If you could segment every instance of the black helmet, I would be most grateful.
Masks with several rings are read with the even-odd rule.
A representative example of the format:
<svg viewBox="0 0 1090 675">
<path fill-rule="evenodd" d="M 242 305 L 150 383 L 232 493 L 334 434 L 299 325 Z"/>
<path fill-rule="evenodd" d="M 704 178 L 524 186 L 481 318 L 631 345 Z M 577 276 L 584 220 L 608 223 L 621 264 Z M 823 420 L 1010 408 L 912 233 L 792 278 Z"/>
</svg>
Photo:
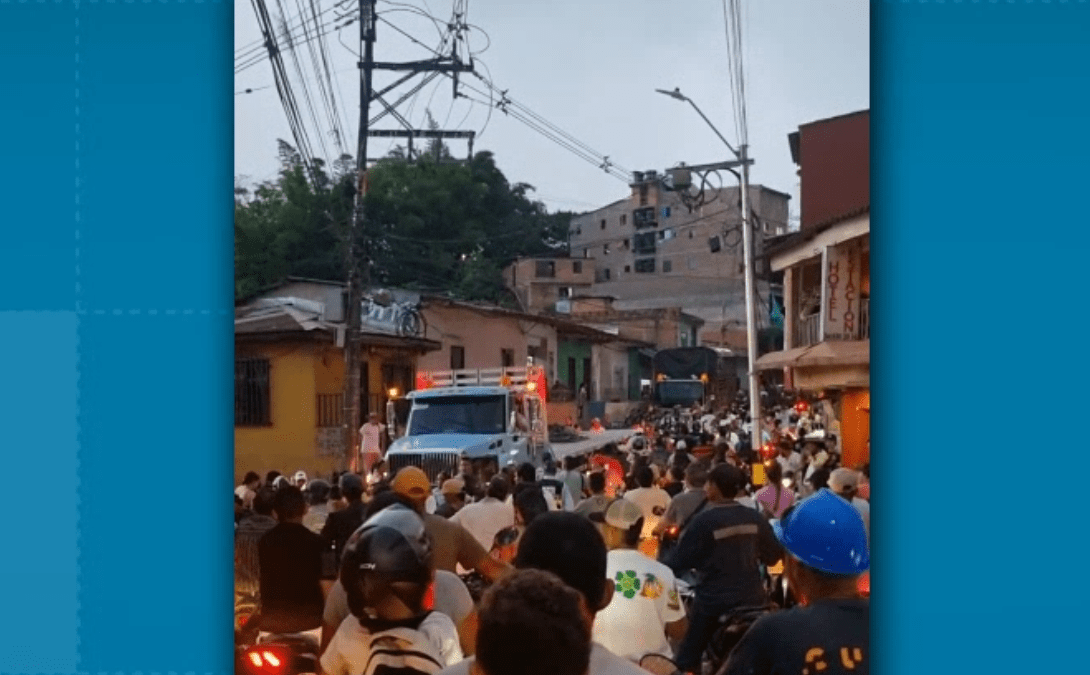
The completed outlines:
<svg viewBox="0 0 1090 675">
<path fill-rule="evenodd" d="M 363 584 L 364 575 L 374 575 L 381 578 L 382 583 L 403 582 L 426 584 L 430 581 L 432 570 L 432 547 L 422 519 L 416 512 L 400 504 L 394 504 L 376 513 L 355 531 L 345 545 L 341 568 L 341 582 L 345 589 L 350 611 L 358 618 L 366 618 Z"/>
<path fill-rule="evenodd" d="M 311 505 L 317 505 L 325 503 L 328 500 L 331 489 L 331 485 L 323 479 L 314 479 L 308 483 L 305 491 L 308 501 Z"/>
</svg>

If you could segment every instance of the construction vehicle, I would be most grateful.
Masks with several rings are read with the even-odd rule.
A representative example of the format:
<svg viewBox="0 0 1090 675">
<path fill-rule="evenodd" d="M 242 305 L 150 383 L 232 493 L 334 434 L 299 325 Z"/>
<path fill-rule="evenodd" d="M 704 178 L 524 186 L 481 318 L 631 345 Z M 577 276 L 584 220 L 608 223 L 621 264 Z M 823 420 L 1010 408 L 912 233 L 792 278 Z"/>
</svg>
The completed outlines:
<svg viewBox="0 0 1090 675">
<path fill-rule="evenodd" d="M 406 465 L 420 467 L 433 482 L 440 473 L 459 474 L 461 459 L 495 461 L 497 469 L 509 464 L 538 463 L 548 444 L 545 369 L 530 363 L 524 368 L 470 369 L 417 373 L 415 390 L 407 394 L 409 409 L 403 435 L 392 442 L 385 456 L 391 476 Z M 392 400 L 387 406 L 388 430 L 397 429 L 395 404 Z"/>
</svg>

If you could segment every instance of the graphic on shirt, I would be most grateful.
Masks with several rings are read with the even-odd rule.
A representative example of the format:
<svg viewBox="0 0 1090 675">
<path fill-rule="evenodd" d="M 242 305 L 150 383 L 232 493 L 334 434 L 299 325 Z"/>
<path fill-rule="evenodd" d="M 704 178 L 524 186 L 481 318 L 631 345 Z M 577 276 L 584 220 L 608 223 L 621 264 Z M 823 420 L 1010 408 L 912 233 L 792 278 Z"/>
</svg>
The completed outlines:
<svg viewBox="0 0 1090 675">
<path fill-rule="evenodd" d="M 805 657 L 806 666 L 802 669 L 802 675 L 810 675 L 822 672 L 829 668 L 824 649 L 815 646 L 807 651 Z M 839 651 L 841 665 L 847 670 L 855 670 L 857 665 L 863 661 L 863 653 L 861 648 L 857 647 L 852 648 L 842 647 Z"/>
<path fill-rule="evenodd" d="M 670 589 L 668 596 L 668 608 L 672 610 L 676 610 L 680 609 L 680 604 L 679 597 L 678 593 L 676 589 Z"/>
<path fill-rule="evenodd" d="M 663 583 L 652 574 L 648 573 L 645 577 L 641 594 L 643 596 L 652 599 L 656 599 L 662 595 L 664 588 Z"/>
<path fill-rule="evenodd" d="M 641 583 L 637 577 L 636 572 L 631 570 L 618 572 L 616 576 L 616 590 L 629 599 L 633 599 L 641 587 Z"/>
</svg>

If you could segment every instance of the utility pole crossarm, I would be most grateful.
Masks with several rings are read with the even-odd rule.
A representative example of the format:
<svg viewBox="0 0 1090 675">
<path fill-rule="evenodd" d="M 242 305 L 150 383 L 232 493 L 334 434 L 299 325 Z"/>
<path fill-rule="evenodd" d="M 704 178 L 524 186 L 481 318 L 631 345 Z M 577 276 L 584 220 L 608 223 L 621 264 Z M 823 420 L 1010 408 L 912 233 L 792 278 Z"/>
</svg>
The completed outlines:
<svg viewBox="0 0 1090 675">
<path fill-rule="evenodd" d="M 376 70 L 380 70 L 401 71 L 408 70 L 416 72 L 428 71 L 449 72 L 474 72 L 472 66 L 458 62 L 452 62 L 445 59 L 433 59 L 429 60 L 398 63 L 384 62 L 374 62 L 371 66 Z"/>
</svg>

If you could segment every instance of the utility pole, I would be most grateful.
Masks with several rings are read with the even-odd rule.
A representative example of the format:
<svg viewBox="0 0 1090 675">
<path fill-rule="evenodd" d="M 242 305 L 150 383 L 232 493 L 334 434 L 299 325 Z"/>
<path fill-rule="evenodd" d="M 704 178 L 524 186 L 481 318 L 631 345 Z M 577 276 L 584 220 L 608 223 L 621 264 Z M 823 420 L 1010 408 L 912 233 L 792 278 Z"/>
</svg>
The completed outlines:
<svg viewBox="0 0 1090 675">
<path fill-rule="evenodd" d="M 416 74 L 429 72 L 452 73 L 456 92 L 458 72 L 473 72 L 472 64 L 462 64 L 456 55 L 457 37 L 450 56 L 406 63 L 379 63 L 374 60 L 375 29 L 377 0 L 359 0 L 360 16 L 360 40 L 363 47 L 362 59 L 358 64 L 360 71 L 360 112 L 357 151 L 357 188 L 353 212 L 348 230 L 347 255 L 348 308 L 346 314 L 344 410 L 345 436 L 345 469 L 355 466 L 359 447 L 359 429 L 362 421 L 361 402 L 361 373 L 360 342 L 363 292 L 371 286 L 370 270 L 372 234 L 369 230 L 364 205 L 367 188 L 367 138 L 372 137 L 407 137 L 411 154 L 413 137 L 438 138 L 468 138 L 471 155 L 474 132 L 464 132 L 411 129 L 405 119 L 394 110 L 408 95 L 391 105 L 383 99 L 384 95 Z M 369 110 L 372 100 L 377 100 L 385 109 L 374 121 L 390 112 L 407 128 L 403 130 L 372 130 Z M 407 71 L 411 73 L 378 93 L 372 88 L 374 70 Z"/>
<path fill-rule="evenodd" d="M 746 145 L 742 144 L 739 148 L 738 158 L 741 163 L 741 200 L 743 239 L 743 251 L 745 275 L 747 336 L 749 375 L 751 430 L 751 448 L 759 452 L 761 445 L 761 419 L 760 378 L 756 367 L 757 355 L 757 325 L 755 296 L 756 292 L 754 261 L 753 229 L 750 217 L 748 192 L 749 186 L 749 165 Z"/>
<path fill-rule="evenodd" d="M 374 56 L 373 48 L 375 39 L 375 0 L 360 0 L 360 40 L 364 50 L 362 60 L 358 65 L 360 69 L 360 106 L 359 129 L 356 159 L 357 165 L 357 187 L 352 217 L 348 230 L 347 262 L 348 286 L 347 328 L 344 348 L 346 373 L 344 392 L 344 418 L 346 426 L 345 469 L 356 466 L 359 444 L 358 434 L 361 423 L 360 397 L 361 387 L 360 337 L 363 288 L 370 286 L 370 247 L 364 203 L 366 189 L 367 145 Z M 361 261 L 360 248 L 363 252 Z"/>
<path fill-rule="evenodd" d="M 731 162 L 687 168 L 693 171 L 740 166 L 741 172 L 739 177 L 741 196 L 740 202 L 743 240 L 744 278 L 746 301 L 747 347 L 748 355 L 748 377 L 750 392 L 751 443 L 752 450 L 759 451 L 761 447 L 761 417 L 760 378 L 756 367 L 757 351 L 756 286 L 754 264 L 753 235 L 750 216 L 748 192 L 749 186 L 749 166 L 752 162 L 747 155 L 748 147 L 742 143 L 737 151 L 692 100 L 676 88 L 672 91 L 656 89 L 658 93 L 689 103 L 736 157 L 738 162 Z"/>
</svg>

